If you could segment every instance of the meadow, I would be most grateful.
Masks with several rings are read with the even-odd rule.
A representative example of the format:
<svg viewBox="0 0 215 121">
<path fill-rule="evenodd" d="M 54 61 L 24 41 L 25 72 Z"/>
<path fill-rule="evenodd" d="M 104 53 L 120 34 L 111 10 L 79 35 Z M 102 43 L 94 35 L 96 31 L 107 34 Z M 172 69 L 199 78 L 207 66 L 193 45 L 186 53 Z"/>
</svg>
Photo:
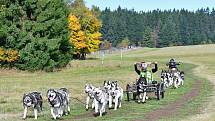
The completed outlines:
<svg viewBox="0 0 215 121">
<path fill-rule="evenodd" d="M 199 119 L 207 121 L 209 120 L 213 121 L 215 119 L 213 106 L 215 106 L 214 89 L 212 77 L 215 77 L 215 45 L 196 45 L 198 46 L 171 47 L 158 49 L 150 48 L 143 48 L 135 50 L 123 51 L 123 57 L 120 56 L 120 52 L 106 55 L 105 56 L 103 65 L 99 55 L 89 55 L 90 59 L 81 61 L 77 60 L 71 61 L 69 65 L 65 68 L 54 72 L 34 72 L 34 73 L 16 70 L 1 69 L 0 74 L 0 121 L 17 121 L 22 120 L 21 118 L 23 110 L 22 99 L 23 94 L 32 91 L 41 91 L 44 99 L 44 111 L 39 114 L 38 121 L 45 121 L 52 120 L 49 107 L 46 96 L 46 91 L 51 88 L 67 87 L 70 91 L 71 99 L 71 114 L 62 118 L 61 120 L 81 120 L 85 121 L 102 120 L 120 121 L 135 120 L 143 120 L 146 115 L 151 112 L 167 105 L 173 103 L 183 97 L 187 92 L 191 91 L 192 87 L 196 80 L 200 80 L 202 81 L 199 95 L 193 99 L 188 101 L 177 109 L 177 113 L 174 115 L 166 117 L 161 117 L 160 120 L 197 120 Z M 125 84 L 134 82 L 138 76 L 134 70 L 133 66 L 135 62 L 144 61 L 157 61 L 159 66 L 159 70 L 156 74 L 156 80 L 160 80 L 159 76 L 160 76 L 161 69 L 167 69 L 165 65 L 171 57 L 183 63 L 179 67 L 180 70 L 184 70 L 186 75 L 185 84 L 184 86 L 177 89 L 166 89 L 165 98 L 159 101 L 158 101 L 152 97 L 144 104 L 138 104 L 132 101 L 127 103 L 125 94 L 121 109 L 115 111 L 112 109 L 107 111 L 106 115 L 102 117 L 94 117 L 92 114 L 93 110 L 85 111 L 83 102 L 85 98 L 84 87 L 86 83 L 91 83 L 97 86 L 102 86 L 104 80 L 118 80 L 121 86 L 125 89 Z M 33 120 L 33 113 L 29 112 L 30 117 L 25 120 Z M 204 113 L 208 114 L 206 118 Z"/>
</svg>

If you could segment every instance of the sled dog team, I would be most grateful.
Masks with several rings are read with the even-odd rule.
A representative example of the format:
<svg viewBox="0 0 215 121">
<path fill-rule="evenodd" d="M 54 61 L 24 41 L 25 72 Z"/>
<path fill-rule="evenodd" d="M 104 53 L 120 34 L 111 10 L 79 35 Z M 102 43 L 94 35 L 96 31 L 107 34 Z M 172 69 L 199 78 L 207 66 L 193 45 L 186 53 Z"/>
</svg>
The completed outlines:
<svg viewBox="0 0 215 121">
<path fill-rule="evenodd" d="M 92 104 L 91 108 L 95 109 L 95 114 L 99 114 L 101 117 L 105 112 L 105 110 L 108 103 L 109 108 L 112 108 L 112 104 L 114 101 L 114 110 L 117 110 L 118 106 L 120 109 L 123 95 L 123 89 L 118 85 L 117 81 L 104 81 L 104 83 L 102 87 L 94 87 L 94 86 L 90 84 L 86 84 L 85 87 L 85 92 L 87 96 L 86 101 L 86 111 L 87 109 L 88 111 L 90 100 Z M 70 103 L 69 98 L 69 93 L 68 89 L 64 88 L 61 88 L 57 90 L 55 89 L 48 89 L 47 94 L 48 102 L 51 108 L 51 114 L 54 119 L 60 118 L 64 115 L 68 115 L 70 113 L 70 109 L 69 104 Z M 37 113 L 41 111 L 42 111 L 43 99 L 41 93 L 37 91 L 26 94 L 24 94 L 23 98 L 23 102 L 24 110 L 23 119 L 26 119 L 27 115 L 27 112 L 30 107 L 33 107 L 34 113 L 34 117 L 36 120 L 38 116 Z"/>
<path fill-rule="evenodd" d="M 100 116 L 106 112 L 106 107 L 108 104 L 109 109 L 112 108 L 112 104 L 114 103 L 114 110 L 116 110 L 121 107 L 122 103 L 123 94 L 123 90 L 119 85 L 117 81 L 104 81 L 103 86 L 99 87 L 96 87 L 91 84 L 86 84 L 84 89 L 87 96 L 86 99 L 86 103 L 85 107 L 87 111 L 89 109 L 89 105 L 91 102 L 91 108 L 94 109 L 94 113 L 99 115 Z M 51 108 L 51 114 L 54 120 L 55 119 L 59 118 L 64 115 L 68 115 L 70 113 L 69 100 L 69 93 L 68 89 L 64 88 L 61 88 L 57 90 L 55 89 L 48 89 L 47 94 L 48 102 Z M 34 118 L 37 119 L 37 113 L 41 111 L 42 111 L 43 99 L 40 92 L 35 91 L 27 94 L 24 94 L 23 98 L 23 102 L 24 110 L 23 119 L 26 119 L 27 113 L 29 107 L 33 107 L 34 113 Z M 179 72 L 174 75 L 166 71 L 162 70 L 161 75 L 161 80 L 165 82 L 164 85 L 165 83 L 166 89 L 167 88 L 173 85 L 176 89 L 177 88 L 181 85 L 183 85 L 184 76 L 184 72 Z M 176 81 L 173 81 L 175 77 Z"/>
<path fill-rule="evenodd" d="M 162 70 L 161 75 L 161 81 L 164 82 L 165 89 L 166 88 L 173 86 L 175 88 L 177 88 L 183 85 L 184 83 L 184 72 L 182 71 L 175 71 L 174 73 L 164 70 Z"/>
</svg>

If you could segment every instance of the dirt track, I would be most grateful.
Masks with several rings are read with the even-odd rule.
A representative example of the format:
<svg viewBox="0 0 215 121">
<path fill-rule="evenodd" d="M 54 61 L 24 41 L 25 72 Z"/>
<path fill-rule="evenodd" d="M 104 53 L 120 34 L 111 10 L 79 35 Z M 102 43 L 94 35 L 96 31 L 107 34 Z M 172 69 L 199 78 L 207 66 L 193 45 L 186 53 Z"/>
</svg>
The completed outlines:
<svg viewBox="0 0 215 121">
<path fill-rule="evenodd" d="M 163 117 L 170 117 L 174 114 L 177 114 L 177 110 L 179 109 L 185 104 L 189 101 L 193 99 L 197 96 L 199 95 L 200 91 L 201 84 L 202 82 L 198 80 L 199 81 L 195 81 L 194 86 L 193 84 L 192 90 L 188 92 L 182 97 L 178 100 L 161 108 L 151 112 L 145 115 L 147 116 L 144 119 L 144 121 L 155 121 L 162 118 Z"/>
<path fill-rule="evenodd" d="M 205 70 L 208 68 L 205 65 L 197 63 L 193 63 L 193 64 L 198 65 L 198 69 L 197 67 L 194 71 L 194 74 L 203 78 L 207 78 L 211 83 L 212 84 L 214 89 L 212 93 L 214 95 L 210 96 L 209 100 L 211 100 L 206 104 L 204 104 L 204 108 L 201 112 L 200 114 L 193 115 L 187 118 L 182 120 L 183 121 L 215 121 L 215 94 L 214 96 L 215 92 L 215 75 L 214 75 L 215 73 L 211 74 L 210 72 L 210 74 L 206 73 L 202 73 L 201 70 Z M 193 62 L 189 62 L 187 63 L 191 63 Z"/>
</svg>

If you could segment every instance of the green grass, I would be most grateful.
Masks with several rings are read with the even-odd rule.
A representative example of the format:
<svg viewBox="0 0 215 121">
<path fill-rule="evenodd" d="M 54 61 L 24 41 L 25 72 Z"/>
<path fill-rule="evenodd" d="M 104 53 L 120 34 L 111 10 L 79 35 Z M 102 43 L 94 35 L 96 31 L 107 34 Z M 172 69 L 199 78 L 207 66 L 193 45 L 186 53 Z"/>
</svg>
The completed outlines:
<svg viewBox="0 0 215 121">
<path fill-rule="evenodd" d="M 40 114 L 38 121 L 51 120 L 50 109 L 47 102 L 46 91 L 50 88 L 57 88 L 64 87 L 69 88 L 72 96 L 82 100 L 85 98 L 84 87 L 85 83 L 91 83 L 97 86 L 101 86 L 104 80 L 120 80 L 120 85 L 124 88 L 126 84 L 134 81 L 139 76 L 134 72 L 133 63 L 140 61 L 158 61 L 160 71 L 155 74 L 157 80 L 159 79 L 159 75 L 162 68 L 166 68 L 164 65 L 169 59 L 173 57 L 183 62 L 187 62 L 180 66 L 181 70 L 185 70 L 186 77 L 185 85 L 178 89 L 168 89 L 166 92 L 165 99 L 158 101 L 155 99 L 148 100 L 146 104 L 138 104 L 134 102 L 129 102 L 123 101 L 122 108 L 116 111 L 112 110 L 108 111 L 108 114 L 103 117 L 88 117 L 79 120 L 87 121 L 99 120 L 124 121 L 134 119 L 143 119 L 146 113 L 166 105 L 177 100 L 187 92 L 191 90 L 190 88 L 196 79 L 200 79 L 191 70 L 197 66 L 189 63 L 204 64 L 206 69 L 202 70 L 202 75 L 207 74 L 214 74 L 215 65 L 214 61 L 215 57 L 215 47 L 212 45 L 207 45 L 205 46 L 178 47 L 158 49 L 148 48 L 124 52 L 122 62 L 120 57 L 120 53 L 117 53 L 105 56 L 104 64 L 102 65 L 100 59 L 80 61 L 72 61 L 68 67 L 60 71 L 51 73 L 39 72 L 32 73 L 13 70 L 2 70 L 0 73 L 0 114 L 0 120 L 5 120 L 16 121 L 21 120 L 21 116 L 23 109 L 21 100 L 24 93 L 36 90 L 41 91 L 45 100 L 44 105 L 44 111 Z M 191 102 L 189 102 L 179 110 L 179 115 L 171 117 L 171 119 L 162 119 L 165 120 L 179 120 L 190 115 L 187 114 L 188 108 L 191 116 L 199 112 L 204 104 L 206 104 L 211 93 L 212 88 L 206 78 L 204 82 L 201 89 L 201 95 L 197 97 Z M 82 114 L 87 113 L 84 108 L 84 105 L 73 99 L 71 105 L 72 111 L 70 115 L 62 118 L 65 120 L 74 120 L 73 117 Z M 6 114 L 6 119 L 1 119 L 1 114 Z M 200 51 L 200 48 L 207 48 L 204 50 Z M 32 118 L 28 118 L 29 121 L 33 120 Z M 28 113 L 32 116 L 32 111 Z M 210 91 L 207 87 L 211 87 Z"/>
</svg>

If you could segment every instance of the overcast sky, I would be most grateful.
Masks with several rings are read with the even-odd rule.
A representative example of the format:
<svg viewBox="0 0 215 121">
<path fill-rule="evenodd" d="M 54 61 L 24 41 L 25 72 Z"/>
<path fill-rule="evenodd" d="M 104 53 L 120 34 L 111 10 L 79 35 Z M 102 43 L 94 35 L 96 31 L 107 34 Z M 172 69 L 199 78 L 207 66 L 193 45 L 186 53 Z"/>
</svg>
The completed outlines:
<svg viewBox="0 0 215 121">
<path fill-rule="evenodd" d="M 179 9 L 183 8 L 193 11 L 197 10 L 199 8 L 204 8 L 209 7 L 210 9 L 214 7 L 215 7 L 215 0 L 85 0 L 87 7 L 91 7 L 93 5 L 99 6 L 98 7 L 103 10 L 107 7 L 108 7 L 112 10 L 115 10 L 119 5 L 123 8 L 133 9 L 139 11 L 144 10 L 142 11 L 147 11 L 157 9 L 157 8 L 162 10 L 167 9 L 175 9 L 173 8 Z"/>
</svg>

